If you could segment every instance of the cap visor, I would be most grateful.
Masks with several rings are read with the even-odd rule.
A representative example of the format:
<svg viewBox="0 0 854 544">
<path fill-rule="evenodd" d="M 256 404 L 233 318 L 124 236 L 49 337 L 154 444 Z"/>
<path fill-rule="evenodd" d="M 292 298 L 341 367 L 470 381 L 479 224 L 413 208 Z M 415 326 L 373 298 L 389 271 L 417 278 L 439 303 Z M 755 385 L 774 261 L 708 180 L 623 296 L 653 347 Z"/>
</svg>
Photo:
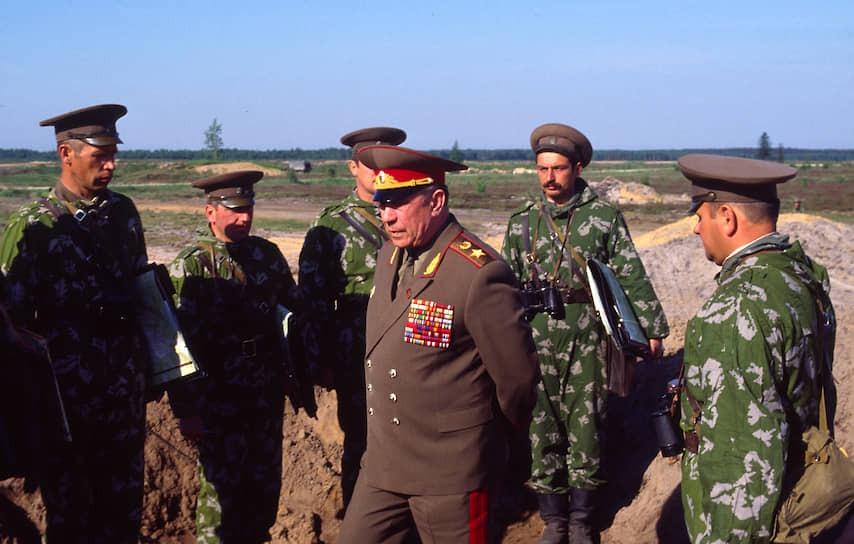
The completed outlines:
<svg viewBox="0 0 854 544">
<path fill-rule="evenodd" d="M 375 202 L 386 203 L 404 199 L 410 195 L 428 187 L 435 187 L 438 185 L 430 184 L 426 184 L 412 187 L 402 187 L 391 189 L 378 190 L 375 192 L 372 200 Z"/>
<path fill-rule="evenodd" d="M 224 206 L 231 209 L 236 208 L 252 206 L 256 203 L 253 198 L 245 197 L 232 197 L 230 198 L 225 198 L 220 200 L 219 203 Z"/>
<path fill-rule="evenodd" d="M 106 146 L 110 145 L 123 144 L 123 143 L 118 137 L 108 136 L 97 136 L 93 137 L 82 138 L 81 140 L 91 145 L 98 146 Z"/>
</svg>

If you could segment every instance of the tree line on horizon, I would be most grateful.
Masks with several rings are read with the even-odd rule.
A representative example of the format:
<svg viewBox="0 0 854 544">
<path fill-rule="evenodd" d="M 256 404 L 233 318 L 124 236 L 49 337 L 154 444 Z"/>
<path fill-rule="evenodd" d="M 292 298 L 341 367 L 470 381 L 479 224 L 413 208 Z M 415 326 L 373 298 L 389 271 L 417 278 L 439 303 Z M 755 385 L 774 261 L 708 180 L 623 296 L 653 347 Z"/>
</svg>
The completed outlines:
<svg viewBox="0 0 854 544">
<path fill-rule="evenodd" d="M 258 150 L 227 148 L 219 148 L 217 154 L 216 161 L 238 161 L 349 160 L 351 152 L 349 148 L 327 148 L 308 150 L 297 148 L 286 150 Z M 690 153 L 705 153 L 750 158 L 757 158 L 757 148 L 749 147 L 727 148 L 624 150 L 594 150 L 593 161 L 676 161 L 680 156 Z M 455 159 L 465 161 L 534 161 L 534 153 L 529 149 L 461 149 L 455 145 L 452 149 L 424 150 L 429 153 L 448 158 L 453 155 Z M 212 158 L 210 150 L 178 150 L 166 149 L 144 150 L 122 150 L 119 155 L 122 159 L 208 161 Z M 808 149 L 781 147 L 774 152 L 783 152 L 786 161 L 854 161 L 854 149 Z M 0 148 L 0 160 L 15 161 L 56 161 L 56 151 L 39 151 L 28 149 L 10 149 Z"/>
</svg>

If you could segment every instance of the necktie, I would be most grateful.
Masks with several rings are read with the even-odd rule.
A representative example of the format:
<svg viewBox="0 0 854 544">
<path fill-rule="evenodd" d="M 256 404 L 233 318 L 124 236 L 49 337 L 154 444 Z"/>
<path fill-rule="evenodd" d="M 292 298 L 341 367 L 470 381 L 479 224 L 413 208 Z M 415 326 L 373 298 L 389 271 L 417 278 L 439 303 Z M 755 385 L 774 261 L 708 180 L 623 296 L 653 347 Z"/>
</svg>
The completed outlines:
<svg viewBox="0 0 854 544">
<path fill-rule="evenodd" d="M 398 273 L 397 293 L 403 293 L 406 297 L 406 289 L 410 286 L 414 276 L 414 271 L 415 257 L 411 255 L 407 255 Z"/>
</svg>

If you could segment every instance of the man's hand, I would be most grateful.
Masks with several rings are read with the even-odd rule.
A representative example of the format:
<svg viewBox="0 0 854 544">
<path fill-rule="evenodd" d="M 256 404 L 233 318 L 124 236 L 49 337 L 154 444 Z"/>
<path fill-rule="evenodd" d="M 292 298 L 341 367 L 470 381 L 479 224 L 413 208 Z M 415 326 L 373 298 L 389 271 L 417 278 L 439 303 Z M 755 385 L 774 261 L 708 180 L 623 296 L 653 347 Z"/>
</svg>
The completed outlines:
<svg viewBox="0 0 854 544">
<path fill-rule="evenodd" d="M 649 339 L 650 355 L 650 359 L 660 359 L 663 354 L 663 343 L 662 339 L 655 338 L 653 339 Z"/>
</svg>

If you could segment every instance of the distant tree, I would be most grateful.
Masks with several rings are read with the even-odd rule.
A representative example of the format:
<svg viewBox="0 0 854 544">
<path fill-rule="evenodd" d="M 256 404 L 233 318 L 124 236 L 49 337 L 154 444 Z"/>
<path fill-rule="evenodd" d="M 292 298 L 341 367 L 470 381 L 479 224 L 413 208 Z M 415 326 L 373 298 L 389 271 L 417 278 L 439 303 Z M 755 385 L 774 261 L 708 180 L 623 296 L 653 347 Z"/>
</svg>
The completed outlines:
<svg viewBox="0 0 854 544">
<path fill-rule="evenodd" d="M 783 146 L 782 144 L 778 144 L 778 148 L 777 159 L 778 162 L 783 163 L 784 161 L 784 153 Z"/>
<path fill-rule="evenodd" d="M 205 148 L 211 152 L 213 160 L 217 160 L 219 150 L 223 147 L 222 132 L 222 125 L 218 123 L 216 118 L 214 118 L 212 123 L 205 132 Z"/>
<path fill-rule="evenodd" d="M 772 155 L 770 139 L 767 132 L 763 132 L 759 139 L 759 147 L 757 155 L 758 159 L 765 160 L 770 159 Z"/>
<path fill-rule="evenodd" d="M 463 155 L 459 148 L 458 141 L 457 143 L 456 139 L 450 151 L 449 156 L 449 160 L 456 162 L 462 162 L 463 158 Z"/>
</svg>

